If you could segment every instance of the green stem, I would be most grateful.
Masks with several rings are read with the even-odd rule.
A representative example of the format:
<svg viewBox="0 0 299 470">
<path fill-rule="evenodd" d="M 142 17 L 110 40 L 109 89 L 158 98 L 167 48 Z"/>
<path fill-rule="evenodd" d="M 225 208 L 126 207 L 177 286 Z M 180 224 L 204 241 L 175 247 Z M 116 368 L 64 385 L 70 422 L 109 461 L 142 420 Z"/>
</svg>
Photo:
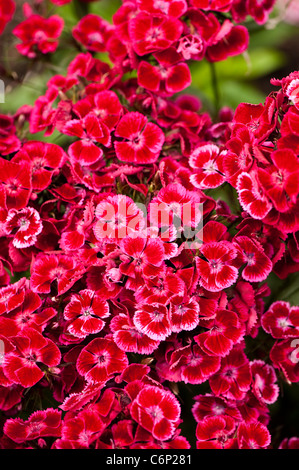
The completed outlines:
<svg viewBox="0 0 299 470">
<path fill-rule="evenodd" d="M 215 63 L 211 62 L 208 63 L 210 64 L 211 78 L 212 86 L 214 97 L 215 119 L 218 115 L 221 105 L 220 100 L 221 102 L 220 94 L 219 85 L 217 77 L 216 68 Z"/>
</svg>

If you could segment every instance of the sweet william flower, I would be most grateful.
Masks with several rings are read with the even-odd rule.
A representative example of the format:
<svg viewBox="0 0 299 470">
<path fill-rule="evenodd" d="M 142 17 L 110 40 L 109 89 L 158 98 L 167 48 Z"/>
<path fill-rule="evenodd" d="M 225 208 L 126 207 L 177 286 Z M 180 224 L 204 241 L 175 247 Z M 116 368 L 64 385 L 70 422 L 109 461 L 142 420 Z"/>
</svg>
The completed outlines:
<svg viewBox="0 0 299 470">
<path fill-rule="evenodd" d="M 39 213 L 35 209 L 30 207 L 27 207 L 18 211 L 14 209 L 9 210 L 5 224 L 5 230 L 8 235 L 13 235 L 12 244 L 17 248 L 24 248 L 29 247 L 35 244 L 37 240 L 37 236 L 42 232 L 43 226 Z"/>
<path fill-rule="evenodd" d="M 79 374 L 85 377 L 88 382 L 105 382 L 115 374 L 123 371 L 128 366 L 128 360 L 126 354 L 118 348 L 118 347 L 111 339 L 103 338 L 96 338 L 83 348 L 78 357 L 76 365 Z"/>
<path fill-rule="evenodd" d="M 64 25 L 64 21 L 59 15 L 54 15 L 46 19 L 39 15 L 32 15 L 13 29 L 13 33 L 22 41 L 22 45 L 18 43 L 16 47 L 21 54 L 29 57 L 30 58 L 36 58 L 36 53 L 35 48 L 43 54 L 54 53 L 58 46 L 58 39 L 62 32 Z"/>
<path fill-rule="evenodd" d="M 95 334 L 100 332 L 106 323 L 101 319 L 109 317 L 109 304 L 93 291 L 86 289 L 85 290 L 79 291 L 78 294 L 73 294 L 70 301 L 66 306 L 64 310 L 64 318 L 69 321 L 67 328 L 68 331 L 73 335 L 80 338 L 84 338 L 90 334 Z"/>
<path fill-rule="evenodd" d="M 171 392 L 155 386 L 145 386 L 138 394 L 131 406 L 131 417 L 144 428 L 152 434 L 154 438 L 160 441 L 165 441 L 170 439 L 173 435 L 179 422 L 180 414 L 180 406 L 178 401 Z"/>
<path fill-rule="evenodd" d="M 55 437 L 59 437 L 61 433 L 61 411 L 52 408 L 48 408 L 44 410 L 37 411 L 31 414 L 29 418 L 25 421 L 19 418 L 9 419 L 6 422 L 4 428 L 4 432 L 9 438 L 18 443 L 33 440 L 42 437 L 52 436 Z"/>
<path fill-rule="evenodd" d="M 139 164 L 147 164 L 154 163 L 159 157 L 165 138 L 161 129 L 155 124 L 148 122 L 145 116 L 138 112 L 128 112 L 119 122 L 115 131 L 115 136 L 123 139 L 114 142 L 115 151 L 118 159 L 125 162 L 129 162 Z"/>
<path fill-rule="evenodd" d="M 60 362 L 61 358 L 61 354 L 59 349 L 54 342 L 44 336 L 35 329 L 29 327 L 22 330 L 18 335 L 10 338 L 16 349 L 13 351 L 5 355 L 3 366 L 5 375 L 14 383 L 19 384 L 26 388 L 34 385 L 41 380 L 45 373 L 41 369 L 37 363 L 45 364 L 46 366 L 51 367 L 57 366 Z"/>
</svg>

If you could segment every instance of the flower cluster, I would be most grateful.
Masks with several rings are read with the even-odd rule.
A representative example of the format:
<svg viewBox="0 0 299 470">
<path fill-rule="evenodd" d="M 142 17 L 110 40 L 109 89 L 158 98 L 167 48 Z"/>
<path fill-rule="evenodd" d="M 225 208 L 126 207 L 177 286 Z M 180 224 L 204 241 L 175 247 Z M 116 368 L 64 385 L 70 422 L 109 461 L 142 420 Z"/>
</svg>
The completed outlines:
<svg viewBox="0 0 299 470">
<path fill-rule="evenodd" d="M 112 25 L 93 13 L 83 17 L 71 32 L 81 51 L 69 64 L 66 75 L 55 75 L 48 81 L 46 94 L 38 98 L 32 107 L 24 105 L 14 116 L 0 116 L 0 338 L 5 350 L 0 365 L 0 407 L 4 416 L 0 444 L 1 448 L 106 449 L 113 448 L 148 449 L 178 449 L 192 446 L 179 427 L 184 416 L 179 397 L 183 387 L 203 384 L 202 393 L 193 395 L 192 410 L 197 448 L 269 448 L 271 444 L 269 406 L 279 398 L 278 373 L 289 383 L 299 382 L 299 367 L 295 349 L 299 341 L 299 308 L 278 300 L 267 306 L 265 299 L 272 293 L 266 281 L 272 271 L 282 278 L 299 270 L 299 71 L 273 84 L 280 88 L 267 97 L 264 104 L 241 103 L 235 111 L 223 108 L 214 123 L 197 98 L 187 94 L 173 95 L 191 85 L 188 60 L 218 61 L 243 52 L 248 46 L 248 30 L 239 23 L 250 14 L 259 25 L 266 21 L 275 1 L 268 0 L 125 0 L 114 16 Z M 23 42 L 16 49 L 30 58 L 55 52 L 64 22 L 57 14 L 44 19 L 32 12 L 13 32 Z M 237 207 L 232 208 L 223 200 L 212 196 L 214 189 L 221 186 L 234 193 Z M 260 334 L 265 338 L 265 351 L 256 356 L 249 349 Z M 54 131 L 59 133 L 63 145 L 46 142 Z M 297 447 L 297 437 L 282 441 L 281 448 Z M 44 132 L 44 141 L 27 139 L 28 133 Z M 95 57 L 96 52 L 107 52 L 111 65 Z M 51 406 L 43 405 L 44 394 L 50 394 Z M 42 406 L 33 409 L 31 399 Z M 52 0 L 57 6 L 68 2 Z"/>
</svg>

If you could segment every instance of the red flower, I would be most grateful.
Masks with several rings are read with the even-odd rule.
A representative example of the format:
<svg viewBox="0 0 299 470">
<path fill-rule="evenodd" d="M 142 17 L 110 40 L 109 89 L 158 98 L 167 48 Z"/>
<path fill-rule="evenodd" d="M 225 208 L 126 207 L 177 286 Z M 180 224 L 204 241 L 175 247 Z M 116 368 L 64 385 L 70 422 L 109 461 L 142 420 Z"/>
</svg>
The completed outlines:
<svg viewBox="0 0 299 470">
<path fill-rule="evenodd" d="M 8 313 L 21 305 L 24 301 L 25 295 L 25 291 L 24 287 L 25 287 L 26 278 L 24 277 L 18 281 L 6 287 L 0 288 L 0 315 L 6 312 Z"/>
<path fill-rule="evenodd" d="M 218 371 L 220 367 L 220 357 L 211 355 L 204 350 L 199 346 L 195 344 L 176 349 L 171 355 L 170 364 L 170 369 L 173 373 L 177 373 L 180 380 L 184 381 L 185 383 L 196 384 L 201 384 Z"/>
<path fill-rule="evenodd" d="M 280 369 L 283 373 L 288 383 L 295 383 L 299 382 L 299 361 L 298 346 L 299 342 L 298 338 L 294 339 L 288 339 L 277 341 L 272 348 L 270 352 L 270 358 L 276 368 Z"/>
<path fill-rule="evenodd" d="M 6 204 L 8 209 L 21 209 L 27 206 L 31 193 L 31 177 L 30 166 L 26 162 L 18 163 L 14 163 L 3 158 L 0 158 L 0 185 L 5 189 L 6 197 Z"/>
<path fill-rule="evenodd" d="M 113 129 L 118 122 L 122 112 L 122 107 L 120 102 L 115 92 L 109 90 L 105 90 L 98 93 L 87 96 L 86 98 L 75 103 L 74 108 L 74 112 L 82 119 L 91 112 L 97 116 L 97 118 L 111 130 Z"/>
<path fill-rule="evenodd" d="M 102 52 L 106 50 L 106 45 L 111 35 L 113 28 L 108 22 L 104 20 L 100 17 L 94 14 L 88 14 L 82 18 L 79 22 L 73 29 L 72 33 L 74 38 L 80 43 L 84 45 L 87 49 L 91 51 Z"/>
<path fill-rule="evenodd" d="M 151 354 L 159 346 L 160 342 L 159 340 L 155 340 L 146 335 L 145 333 L 135 326 L 129 315 L 123 314 L 121 313 L 114 317 L 113 317 L 110 323 L 110 327 L 113 333 L 113 338 L 117 346 L 122 350 L 126 352 L 131 352 L 139 354 Z"/>
<path fill-rule="evenodd" d="M 240 400 L 243 398 L 250 388 L 252 377 L 249 362 L 243 351 L 239 348 L 235 348 L 225 357 L 221 361 L 221 367 L 218 372 L 213 375 L 209 380 L 209 383 L 214 394 L 220 396 L 230 399 Z"/>
<path fill-rule="evenodd" d="M 286 212 L 290 207 L 289 201 L 294 204 L 296 202 L 299 192 L 299 164 L 297 156 L 289 149 L 287 150 L 280 150 L 274 151 L 271 155 L 272 165 L 268 166 L 264 169 L 260 168 L 258 170 L 258 178 L 267 195 L 272 202 L 274 206 L 279 212 Z"/>
<path fill-rule="evenodd" d="M 247 0 L 246 4 L 247 8 L 248 14 L 251 15 L 258 24 L 264 24 L 268 20 L 269 14 L 272 10 L 275 3 L 275 0 Z"/>
<path fill-rule="evenodd" d="M 142 305 L 135 313 L 133 320 L 134 324 L 138 330 L 145 334 L 150 338 L 154 340 L 165 340 L 166 337 L 170 335 L 172 331 L 171 326 L 170 318 L 168 309 L 164 305 L 157 302 L 153 302 L 149 305 Z"/>
<path fill-rule="evenodd" d="M 14 152 L 18 151 L 21 145 L 20 139 L 16 136 L 16 128 L 14 124 L 14 121 L 12 117 L 0 114 L 0 129 L 1 127 L 0 136 L 0 153 L 3 155 L 7 155 Z M 1 17 L 0 19 L 0 29 L 1 27 Z M 0 93 L 3 93 L 2 88 Z M 0 4 L 0 10 L 1 8 L 1 2 Z"/>
<path fill-rule="evenodd" d="M 233 349 L 234 345 L 241 341 L 244 334 L 244 328 L 235 312 L 218 308 L 215 318 L 211 320 L 207 320 L 207 327 L 209 331 L 200 334 L 194 337 L 194 340 L 209 354 L 220 356 L 225 356 Z"/>
<path fill-rule="evenodd" d="M 159 191 L 156 197 L 154 197 L 150 203 L 149 208 L 150 220 L 151 224 L 157 227 L 164 227 L 178 230 L 178 237 L 180 233 L 184 228 L 188 232 L 187 228 L 196 228 L 202 219 L 203 214 L 201 208 L 202 199 L 200 194 L 195 191 L 189 191 L 182 184 L 170 183 Z M 161 237 L 163 240 L 164 235 L 162 231 Z M 165 235 L 167 236 L 167 231 Z"/>
<path fill-rule="evenodd" d="M 164 51 L 154 54 L 154 56 L 159 63 L 159 65 L 153 65 L 145 61 L 141 61 L 138 67 L 137 74 L 137 79 L 139 85 L 162 96 L 170 96 L 183 90 L 191 84 L 191 76 L 189 68 L 182 60 L 182 56 L 176 51 L 174 47 L 171 47 Z"/>
<path fill-rule="evenodd" d="M 28 207 L 18 211 L 14 209 L 9 210 L 7 218 L 5 224 L 5 230 L 8 235 L 13 234 L 13 238 L 12 243 L 17 248 L 25 248 L 31 246 L 35 244 L 37 240 L 37 236 L 41 233 L 43 226 L 39 214 L 34 208 Z"/>
<path fill-rule="evenodd" d="M 73 448 L 72 444 L 74 444 L 74 448 L 89 448 L 89 445 L 97 439 L 105 428 L 104 424 L 96 410 L 91 409 L 84 409 L 75 417 L 64 420 L 61 431 L 62 441 L 66 441 L 65 442 L 64 448 Z"/>
<path fill-rule="evenodd" d="M 171 328 L 173 332 L 188 331 L 193 330 L 198 325 L 199 321 L 199 304 L 194 298 L 177 294 L 179 295 L 173 295 L 170 300 L 170 307 L 169 312 L 170 316 Z"/>
<path fill-rule="evenodd" d="M 278 339 L 285 338 L 294 338 L 299 337 L 299 307 L 291 307 L 289 303 L 290 302 L 278 301 L 272 304 L 267 312 L 262 315 L 261 322 L 263 329 L 273 337 Z"/>
<path fill-rule="evenodd" d="M 132 199 L 124 195 L 109 195 L 102 200 L 96 207 L 95 212 L 95 216 L 97 220 L 93 228 L 95 236 L 98 240 L 106 239 L 117 240 L 125 238 L 129 236 L 135 237 L 144 227 L 144 216 L 142 211 L 137 206 Z"/>
<path fill-rule="evenodd" d="M 239 425 L 237 433 L 238 443 L 240 449 L 255 449 L 266 448 L 270 445 L 271 437 L 269 432 L 265 425 L 257 421 L 256 422 L 248 423 L 243 422 Z"/>
<path fill-rule="evenodd" d="M 69 321 L 67 328 L 68 331 L 73 335 L 80 338 L 84 338 L 90 334 L 95 334 L 100 332 L 106 323 L 101 319 L 109 317 L 109 304 L 105 301 L 93 291 L 86 289 L 72 295 L 71 300 L 66 306 L 64 310 L 64 318 Z"/>
<path fill-rule="evenodd" d="M 230 56 L 238 55 L 245 51 L 248 47 L 249 41 L 249 34 L 247 29 L 243 26 L 238 25 L 234 26 L 230 20 L 225 20 L 219 29 L 217 33 L 213 36 L 212 45 L 207 46 L 206 56 L 209 61 L 212 62 L 224 60 Z"/>
<path fill-rule="evenodd" d="M 255 360 L 250 363 L 252 378 L 252 390 L 254 394 L 261 403 L 271 404 L 275 403 L 279 395 L 279 386 L 276 384 L 277 378 L 273 367 L 261 360 Z"/>
<path fill-rule="evenodd" d="M 2 33 L 6 25 L 12 18 L 15 12 L 16 6 L 13 0 L 0 0 L 0 36 Z"/>
<path fill-rule="evenodd" d="M 185 0 L 137 0 L 137 4 L 140 11 L 145 11 L 148 13 L 153 15 L 158 14 L 163 14 L 167 16 L 178 18 L 182 16 L 186 12 L 187 8 L 187 4 Z"/>
<path fill-rule="evenodd" d="M 148 123 L 147 118 L 139 112 L 129 112 L 121 119 L 116 128 L 115 132 L 115 136 L 125 139 L 122 141 L 115 141 L 114 145 L 116 154 L 119 160 L 139 164 L 145 164 L 154 163 L 159 156 L 165 139 L 162 130 L 156 125 L 152 123 Z"/>
<path fill-rule="evenodd" d="M 26 442 L 27 441 L 49 436 L 55 437 L 59 437 L 61 433 L 61 411 L 52 408 L 48 408 L 45 410 L 37 411 L 31 414 L 29 418 L 25 421 L 19 418 L 9 419 L 5 422 L 4 428 L 4 432 L 9 438 L 18 443 Z"/>
<path fill-rule="evenodd" d="M 70 120 L 64 127 L 62 132 L 68 135 L 80 137 L 80 139 L 69 146 L 68 152 L 72 161 L 75 163 L 79 163 L 82 165 L 91 165 L 97 162 L 102 157 L 103 153 L 102 149 L 96 146 L 94 142 L 100 143 L 106 146 L 110 146 L 110 133 L 108 127 L 97 118 L 93 113 L 90 113 L 81 120 Z"/>
<path fill-rule="evenodd" d="M 49 293 L 51 290 L 51 286 L 52 282 L 57 281 L 58 296 L 64 293 L 84 274 L 85 269 L 72 258 L 60 254 L 58 255 L 47 255 L 39 256 L 35 261 L 32 267 L 30 281 L 32 290 L 37 293 Z"/>
<path fill-rule="evenodd" d="M 271 261 L 265 254 L 263 249 L 259 245 L 254 243 L 249 237 L 245 236 L 238 236 L 234 238 L 235 244 L 239 252 L 238 261 L 240 258 L 240 263 L 246 263 L 246 265 L 242 272 L 242 277 L 246 280 L 252 282 L 256 282 L 265 280 L 268 276 L 272 270 L 273 265 Z"/>
<path fill-rule="evenodd" d="M 53 367 L 59 364 L 61 359 L 61 355 L 60 351 L 53 341 L 44 337 L 37 330 L 27 327 L 29 328 L 24 329 L 16 336 L 10 338 L 16 349 L 13 351 L 5 355 L 3 363 L 4 373 L 11 381 L 24 387 L 31 387 L 41 380 L 44 375 L 44 373 L 36 363 L 42 363 L 49 367 Z"/>
<path fill-rule="evenodd" d="M 225 177 L 223 173 L 222 161 L 221 154 L 218 147 L 214 144 L 208 144 L 197 147 L 192 153 L 189 158 L 189 166 L 197 171 L 191 175 L 190 178 L 191 183 L 196 187 L 200 189 L 206 189 L 218 187 L 225 181 Z"/>
<path fill-rule="evenodd" d="M 138 394 L 131 406 L 131 417 L 144 428 L 151 433 L 154 438 L 160 441 L 165 441 L 171 439 L 179 422 L 180 412 L 180 406 L 178 401 L 172 393 L 161 388 L 153 386 L 145 386 Z"/>
<path fill-rule="evenodd" d="M 181 22 L 173 17 L 164 15 L 156 16 L 151 15 L 144 12 L 140 12 L 133 18 L 129 21 L 129 33 L 133 48 L 137 54 L 141 56 L 157 51 L 167 49 L 173 43 L 178 40 L 183 30 L 183 26 Z"/>
<path fill-rule="evenodd" d="M 269 199 L 263 191 L 259 182 L 256 174 L 252 173 L 243 172 L 238 175 L 236 189 L 237 187 L 239 201 L 242 206 L 253 218 L 258 219 L 263 219 L 271 211 L 272 205 Z"/>
<path fill-rule="evenodd" d="M 200 276 L 200 285 L 209 291 L 218 292 L 232 285 L 237 280 L 238 274 L 238 269 L 232 264 L 237 255 L 237 251 L 230 242 L 224 241 L 220 241 L 218 242 L 213 242 L 202 245 L 200 249 L 203 258 L 199 257 L 196 258 L 196 265 Z"/>
<path fill-rule="evenodd" d="M 123 371 L 128 366 L 128 360 L 126 354 L 118 348 L 116 344 L 112 340 L 105 338 L 96 338 L 83 348 L 78 357 L 76 366 L 80 375 L 84 376 L 88 382 L 105 382 L 115 374 Z"/>
<path fill-rule="evenodd" d="M 23 43 L 16 46 L 20 53 L 31 58 L 35 58 L 36 56 L 35 47 L 44 54 L 49 53 L 53 53 L 57 49 L 58 43 L 57 39 L 61 35 L 64 25 L 63 19 L 59 15 L 54 15 L 46 19 L 39 15 L 31 15 L 29 18 L 22 22 L 13 30 L 13 34 L 19 38 Z"/>
<path fill-rule="evenodd" d="M 197 449 L 222 449 L 235 448 L 235 440 L 233 437 L 236 426 L 234 419 L 228 416 L 208 416 L 202 421 L 197 424 L 196 431 L 197 442 L 196 445 Z"/>
<path fill-rule="evenodd" d="M 55 173 L 55 169 L 61 168 L 67 156 L 60 146 L 53 144 L 35 141 L 31 141 L 24 144 L 22 148 L 13 158 L 13 162 L 22 165 L 23 163 L 31 165 L 32 181 L 32 189 L 40 191 L 44 190 L 50 185 L 52 177 Z"/>
<path fill-rule="evenodd" d="M 119 267 L 121 273 L 129 277 L 126 284 L 128 288 L 132 288 L 136 284 L 140 286 L 144 285 L 143 277 L 150 277 L 158 275 L 162 269 L 162 265 L 164 261 L 164 251 L 163 242 L 158 238 L 144 238 L 138 237 L 134 238 L 128 237 L 120 241 L 120 248 L 123 253 L 121 257 L 122 262 Z"/>
</svg>

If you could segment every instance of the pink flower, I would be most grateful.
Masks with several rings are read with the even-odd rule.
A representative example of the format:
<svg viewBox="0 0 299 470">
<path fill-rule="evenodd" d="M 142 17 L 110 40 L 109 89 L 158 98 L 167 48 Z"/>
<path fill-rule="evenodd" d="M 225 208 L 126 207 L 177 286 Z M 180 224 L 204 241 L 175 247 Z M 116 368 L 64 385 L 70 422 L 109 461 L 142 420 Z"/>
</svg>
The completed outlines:
<svg viewBox="0 0 299 470">
<path fill-rule="evenodd" d="M 37 293 L 50 293 L 51 289 L 51 284 L 55 281 L 57 281 L 58 296 L 64 293 L 84 274 L 85 269 L 72 258 L 60 254 L 58 255 L 46 255 L 38 257 L 32 267 L 30 283 L 32 290 Z"/>
<path fill-rule="evenodd" d="M 137 54 L 141 56 L 157 51 L 167 49 L 173 43 L 178 40 L 183 30 L 183 26 L 181 22 L 173 17 L 164 15 L 156 16 L 144 12 L 140 12 L 133 18 L 129 21 L 129 33 L 133 48 Z"/>
<path fill-rule="evenodd" d="M 93 291 L 86 289 L 72 295 L 71 300 L 66 306 L 64 310 L 64 318 L 69 321 L 68 323 L 67 330 L 73 335 L 80 338 L 84 338 L 90 334 L 95 334 L 100 332 L 106 323 L 101 319 L 109 317 L 109 304 L 105 301 Z"/>
<path fill-rule="evenodd" d="M 13 0 L 0 0 L 0 36 L 4 30 L 6 25 L 12 18 L 15 12 L 16 6 Z"/>
<path fill-rule="evenodd" d="M 28 441 L 37 439 L 37 438 L 50 436 L 55 437 L 59 437 L 61 433 L 61 411 L 52 408 L 48 408 L 45 410 L 36 411 L 30 415 L 30 417 L 25 421 L 19 418 L 9 419 L 5 422 L 4 428 L 4 432 L 9 438 L 18 443 L 22 443 Z"/>
<path fill-rule="evenodd" d="M 83 348 L 78 357 L 76 366 L 80 375 L 84 376 L 88 382 L 105 382 L 114 375 L 123 371 L 128 366 L 128 360 L 126 354 L 118 348 L 116 344 L 111 339 L 103 338 L 96 338 L 90 342 Z"/>
<path fill-rule="evenodd" d="M 239 425 L 237 433 L 238 443 L 240 449 L 255 449 L 266 448 L 270 445 L 271 437 L 269 432 L 265 425 L 257 421 L 256 422 L 248 423 L 243 422 Z"/>
<path fill-rule="evenodd" d="M 276 374 L 274 368 L 270 365 L 261 360 L 255 360 L 250 363 L 251 372 L 252 376 L 252 390 L 258 400 L 262 403 L 271 404 L 275 403 L 279 395 L 279 386 L 275 383 L 277 380 Z"/>
<path fill-rule="evenodd" d="M 44 54 L 55 52 L 58 46 L 58 42 L 57 40 L 61 34 L 64 26 L 64 21 L 60 16 L 54 15 L 46 19 L 39 15 L 31 15 L 29 18 L 22 22 L 13 30 L 13 34 L 19 38 L 23 43 L 16 46 L 18 50 L 21 54 L 32 58 L 36 57 L 35 47 Z"/>
<path fill-rule="evenodd" d="M 232 264 L 237 255 L 237 251 L 230 242 L 224 241 L 220 241 L 218 242 L 212 242 L 201 246 L 200 251 L 204 258 L 198 257 L 196 259 L 196 265 L 200 276 L 200 284 L 209 291 L 214 292 L 220 291 L 232 285 L 237 280 L 238 274 L 238 269 Z"/>
<path fill-rule="evenodd" d="M 44 337 L 44 336 L 35 329 L 29 327 L 22 330 L 18 335 L 11 338 L 11 340 L 15 347 L 15 350 L 5 355 L 3 365 L 5 375 L 14 383 L 22 385 L 24 387 L 31 387 L 41 380 L 45 373 L 40 368 L 36 363 L 41 363 L 51 367 L 56 366 L 60 363 L 61 357 L 60 351 L 53 341 Z"/>
<path fill-rule="evenodd" d="M 207 327 L 209 330 L 194 337 L 194 340 L 209 354 L 224 357 L 233 349 L 234 345 L 241 341 L 244 334 L 244 328 L 235 312 L 227 310 L 218 309 L 215 318 L 211 320 L 207 320 Z"/>
<path fill-rule="evenodd" d="M 31 141 L 24 144 L 22 148 L 13 158 L 13 163 L 25 164 L 29 164 L 31 168 L 32 178 L 32 189 L 40 191 L 45 189 L 50 185 L 52 178 L 56 173 L 55 169 L 61 168 L 67 157 L 65 153 L 60 146 L 53 144 L 35 141 Z"/>
<path fill-rule="evenodd" d="M 263 315 L 261 319 L 261 323 L 264 330 L 268 333 L 274 338 L 280 339 L 285 338 L 294 338 L 299 337 L 299 307 L 291 307 L 289 302 L 281 301 L 275 301 L 270 307 Z"/>
<path fill-rule="evenodd" d="M 137 206 L 132 199 L 124 195 L 107 195 L 96 207 L 95 212 L 96 222 L 93 228 L 95 236 L 98 240 L 100 240 L 108 238 L 112 240 L 119 240 L 127 237 L 128 236 L 134 236 L 141 232 L 144 227 L 144 216 L 142 211 Z"/>
<path fill-rule="evenodd" d="M 106 44 L 110 37 L 113 30 L 113 28 L 108 22 L 104 20 L 100 17 L 94 14 L 89 14 L 80 19 L 78 24 L 74 27 L 72 32 L 75 39 L 80 43 L 84 45 L 87 49 L 91 51 L 102 52 L 106 50 Z"/>
<path fill-rule="evenodd" d="M 39 213 L 33 208 L 28 207 L 18 211 L 14 209 L 9 210 L 5 224 L 5 230 L 8 235 L 13 234 L 13 238 L 12 243 L 17 248 L 25 248 L 31 246 L 35 244 L 37 240 L 37 236 L 42 232 L 43 226 Z"/>
<path fill-rule="evenodd" d="M 145 334 L 150 338 L 154 340 L 165 340 L 166 337 L 170 335 L 172 331 L 171 326 L 168 309 L 164 305 L 157 302 L 153 302 L 149 305 L 142 305 L 135 313 L 133 319 L 134 324 L 138 330 Z"/>
<path fill-rule="evenodd" d="M 218 187 L 225 181 L 225 177 L 223 171 L 221 154 L 218 147 L 214 144 L 207 144 L 196 148 L 189 157 L 189 164 L 192 169 L 196 170 L 196 172 L 192 173 L 190 177 L 191 183 L 197 188 L 202 189 L 206 189 Z"/>
<path fill-rule="evenodd" d="M 106 146 L 110 146 L 110 133 L 108 127 L 97 118 L 93 113 L 89 113 L 81 120 L 70 120 L 64 127 L 62 132 L 68 135 L 80 137 L 80 139 L 69 146 L 68 152 L 71 159 L 74 163 L 78 162 L 82 165 L 90 165 L 95 163 L 102 158 L 103 152 L 94 142 L 100 143 Z"/>
<path fill-rule="evenodd" d="M 139 164 L 145 164 L 154 163 L 159 157 L 165 139 L 162 130 L 156 125 L 152 123 L 148 123 L 147 118 L 139 112 L 128 112 L 119 122 L 115 131 L 115 136 L 124 139 L 121 141 L 115 141 L 114 145 L 116 154 L 119 160 Z"/>
<path fill-rule="evenodd" d="M 131 406 L 131 417 L 144 428 L 152 434 L 154 438 L 160 441 L 165 441 L 171 439 L 179 422 L 180 412 L 180 406 L 178 401 L 172 393 L 156 386 L 145 386 L 138 394 Z"/>
</svg>

